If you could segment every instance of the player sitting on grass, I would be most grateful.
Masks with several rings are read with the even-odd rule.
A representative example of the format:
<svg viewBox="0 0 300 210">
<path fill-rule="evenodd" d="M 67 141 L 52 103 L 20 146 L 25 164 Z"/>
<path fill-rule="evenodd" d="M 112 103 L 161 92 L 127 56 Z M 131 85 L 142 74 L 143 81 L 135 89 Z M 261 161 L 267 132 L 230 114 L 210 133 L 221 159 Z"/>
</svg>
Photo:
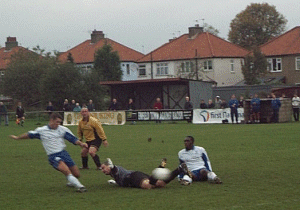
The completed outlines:
<svg viewBox="0 0 300 210">
<path fill-rule="evenodd" d="M 191 136 L 187 136 L 184 140 L 185 149 L 183 149 L 178 153 L 180 164 L 184 163 L 186 164 L 189 171 L 191 171 L 192 179 L 190 179 L 182 174 L 179 176 L 181 184 L 186 185 L 190 184 L 193 181 L 208 181 L 212 183 L 218 184 L 222 184 L 222 182 L 212 170 L 211 164 L 207 154 L 204 148 L 198 146 L 194 146 L 194 138 Z"/>
<path fill-rule="evenodd" d="M 65 149 L 66 145 L 63 139 L 67 140 L 75 145 L 79 145 L 83 147 L 87 148 L 87 144 L 80 141 L 76 138 L 68 128 L 61 126 L 62 118 L 58 113 L 52 113 L 50 116 L 49 124 L 45 126 L 37 128 L 36 130 L 23 134 L 19 136 L 11 135 L 10 137 L 16 140 L 23 139 L 35 138 L 40 139 L 43 146 L 48 156 L 49 163 L 57 170 L 64 174 L 68 181 L 67 186 L 74 187 L 76 188 L 78 192 L 86 192 L 86 188 L 81 184 L 77 178 L 79 178 L 80 174 L 78 167 L 75 164 L 68 153 Z"/>
<path fill-rule="evenodd" d="M 128 170 L 120 166 L 117 166 L 113 164 L 110 158 L 107 158 L 107 161 L 101 165 L 102 172 L 107 175 L 109 175 L 115 179 L 113 180 L 109 180 L 108 183 L 112 184 L 116 184 L 122 187 L 129 187 L 146 189 L 150 189 L 158 187 L 163 187 L 171 181 L 181 173 L 185 174 L 189 174 L 185 163 L 182 164 L 177 168 L 173 171 L 171 173 L 169 177 L 165 180 L 159 180 L 154 178 L 154 177 L 139 171 L 134 171 Z M 166 164 L 166 159 L 164 158 L 161 163 L 162 164 L 158 167 L 164 168 Z"/>
</svg>

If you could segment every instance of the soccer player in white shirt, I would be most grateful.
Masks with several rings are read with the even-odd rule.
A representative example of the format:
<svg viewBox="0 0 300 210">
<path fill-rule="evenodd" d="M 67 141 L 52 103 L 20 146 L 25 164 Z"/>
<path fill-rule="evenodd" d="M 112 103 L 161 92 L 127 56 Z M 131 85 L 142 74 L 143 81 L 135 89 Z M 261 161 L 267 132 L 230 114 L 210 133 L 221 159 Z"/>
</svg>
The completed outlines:
<svg viewBox="0 0 300 210">
<path fill-rule="evenodd" d="M 83 147 L 87 148 L 87 144 L 82 142 L 78 140 L 68 128 L 61 126 L 62 118 L 58 113 L 52 113 L 50 116 L 49 124 L 45 126 L 36 128 L 35 130 L 18 136 L 12 135 L 10 137 L 16 140 L 23 139 L 36 138 L 40 139 L 43 146 L 48 156 L 49 163 L 57 170 L 64 174 L 68 181 L 67 186 L 74 187 L 76 188 L 78 192 L 86 192 L 86 188 L 81 184 L 77 178 L 79 178 L 80 174 L 78 167 L 75 164 L 68 153 L 65 149 L 66 145 L 63 139 L 67 140 L 75 145 L 79 145 Z"/>
<path fill-rule="evenodd" d="M 179 177 L 181 180 L 181 184 L 186 185 L 190 184 L 193 181 L 209 181 L 212 183 L 221 184 L 222 182 L 212 170 L 211 164 L 207 154 L 204 148 L 198 146 L 194 146 L 194 138 L 191 136 L 187 136 L 184 140 L 185 149 L 182 149 L 178 154 L 179 159 L 180 163 L 185 163 L 187 166 L 192 175 L 192 180 L 185 176 L 181 175 Z"/>
</svg>

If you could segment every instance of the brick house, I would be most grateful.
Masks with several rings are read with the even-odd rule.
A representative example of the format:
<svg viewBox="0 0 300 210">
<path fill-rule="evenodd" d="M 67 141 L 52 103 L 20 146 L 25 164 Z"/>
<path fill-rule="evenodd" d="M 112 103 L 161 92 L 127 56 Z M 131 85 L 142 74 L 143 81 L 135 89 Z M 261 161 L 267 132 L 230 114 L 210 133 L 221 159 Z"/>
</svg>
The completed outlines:
<svg viewBox="0 0 300 210">
<path fill-rule="evenodd" d="M 95 52 L 100 48 L 106 43 L 111 45 L 114 51 L 118 52 L 121 62 L 121 70 L 123 71 L 123 75 L 122 80 L 124 81 L 131 80 L 135 80 L 137 77 L 137 70 L 138 66 L 135 62 L 140 58 L 145 55 L 121 44 L 108 38 L 105 38 L 103 32 L 94 30 L 91 35 L 91 39 L 87 40 L 71 49 L 61 54 L 58 58 L 62 61 L 66 61 L 70 52 L 77 66 L 81 68 L 85 71 L 89 71 L 93 67 L 94 57 Z"/>
<path fill-rule="evenodd" d="M 16 53 L 21 49 L 28 51 L 30 51 L 29 50 L 23 47 L 19 46 L 18 47 L 18 43 L 16 37 L 7 37 L 7 41 L 5 43 L 5 47 L 0 48 L 0 82 L 1 80 L 1 76 L 2 78 L 5 74 L 6 69 L 11 59 L 11 56 Z"/>
<path fill-rule="evenodd" d="M 184 34 L 177 38 L 171 40 L 165 44 L 146 55 L 138 61 L 139 66 L 138 79 L 151 79 L 176 78 L 183 78 L 214 82 L 216 82 L 218 86 L 226 86 L 233 85 L 244 79 L 241 69 L 241 66 L 245 56 L 250 52 L 247 50 L 207 32 L 203 32 L 203 28 L 198 25 L 194 27 L 189 27 L 189 34 Z"/>
<path fill-rule="evenodd" d="M 275 77 L 285 77 L 285 84 L 291 85 L 300 84 L 300 25 L 294 28 L 279 36 L 260 46 L 261 51 L 266 57 L 269 64 L 268 69 L 268 75 Z"/>
</svg>

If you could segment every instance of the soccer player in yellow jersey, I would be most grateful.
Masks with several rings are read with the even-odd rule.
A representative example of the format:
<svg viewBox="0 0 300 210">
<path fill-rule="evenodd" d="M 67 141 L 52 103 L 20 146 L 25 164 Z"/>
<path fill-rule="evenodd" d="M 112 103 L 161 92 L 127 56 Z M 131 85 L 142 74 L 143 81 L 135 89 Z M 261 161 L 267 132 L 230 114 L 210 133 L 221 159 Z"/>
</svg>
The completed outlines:
<svg viewBox="0 0 300 210">
<path fill-rule="evenodd" d="M 82 108 L 81 111 L 82 118 L 79 122 L 78 129 L 78 137 L 80 141 L 82 141 L 84 137 L 89 148 L 82 148 L 81 154 L 82 160 L 82 168 L 80 169 L 89 169 L 88 166 L 88 154 L 90 154 L 94 161 L 97 167 L 97 169 L 101 170 L 101 165 L 99 156 L 96 154 L 100 147 L 102 143 L 106 147 L 109 145 L 104 131 L 100 121 L 94 117 L 90 116 L 90 113 L 87 108 Z"/>
</svg>

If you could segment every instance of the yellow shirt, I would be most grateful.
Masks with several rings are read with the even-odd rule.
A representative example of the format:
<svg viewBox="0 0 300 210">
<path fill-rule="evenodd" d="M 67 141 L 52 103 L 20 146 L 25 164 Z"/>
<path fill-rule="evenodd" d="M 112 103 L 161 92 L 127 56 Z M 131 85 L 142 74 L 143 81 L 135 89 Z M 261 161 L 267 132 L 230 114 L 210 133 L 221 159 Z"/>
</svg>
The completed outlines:
<svg viewBox="0 0 300 210">
<path fill-rule="evenodd" d="M 95 118 L 91 116 L 89 116 L 89 120 L 84 122 L 82 118 L 79 122 L 79 123 L 77 131 L 79 140 L 82 141 L 83 137 L 87 140 L 85 141 L 91 141 L 96 139 L 99 138 L 103 141 L 106 140 L 106 136 L 102 126 L 101 122 L 99 121 Z"/>
</svg>

